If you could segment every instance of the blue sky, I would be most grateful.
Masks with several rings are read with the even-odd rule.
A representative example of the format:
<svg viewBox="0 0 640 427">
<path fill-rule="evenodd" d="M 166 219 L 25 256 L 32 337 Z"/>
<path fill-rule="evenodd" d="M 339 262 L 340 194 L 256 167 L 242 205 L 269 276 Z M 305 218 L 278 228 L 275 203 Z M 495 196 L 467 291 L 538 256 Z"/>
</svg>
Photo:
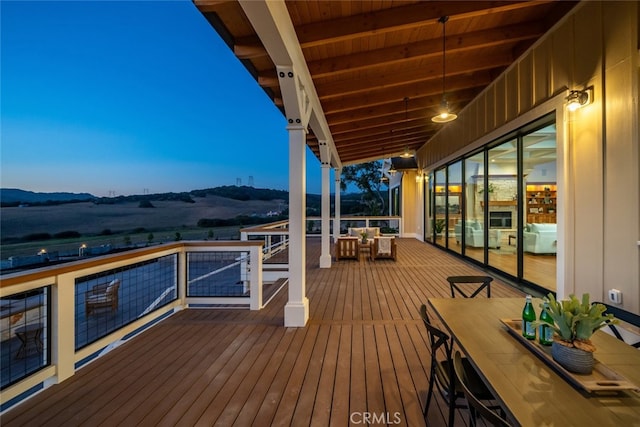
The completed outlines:
<svg viewBox="0 0 640 427">
<path fill-rule="evenodd" d="M 285 119 L 190 1 L 14 1 L 0 0 L 0 95 L 1 187 L 38 191 L 90 192 L 96 196 L 181 191 L 236 184 L 238 177 L 245 186 L 252 175 L 255 187 L 288 189 L 288 142 Z M 307 161 L 307 192 L 320 193 L 320 169 L 318 160 L 308 150 Z"/>
</svg>

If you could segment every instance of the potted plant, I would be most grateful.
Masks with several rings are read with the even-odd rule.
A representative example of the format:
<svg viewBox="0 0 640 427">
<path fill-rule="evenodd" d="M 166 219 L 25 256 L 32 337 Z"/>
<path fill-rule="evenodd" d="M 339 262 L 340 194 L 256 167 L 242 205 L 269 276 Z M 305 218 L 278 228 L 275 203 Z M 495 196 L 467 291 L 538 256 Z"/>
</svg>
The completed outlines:
<svg viewBox="0 0 640 427">
<path fill-rule="evenodd" d="M 439 218 L 441 219 L 436 219 L 434 223 L 434 227 L 437 235 L 441 235 L 444 229 L 445 223 L 445 219 Z"/>
<path fill-rule="evenodd" d="M 365 244 L 368 242 L 368 236 L 366 230 L 363 230 L 360 234 L 362 243 Z"/>
<path fill-rule="evenodd" d="M 492 182 L 490 182 L 486 190 L 489 194 L 489 198 L 492 200 L 493 200 L 495 193 L 496 187 L 494 183 Z M 483 194 L 485 191 L 485 189 L 483 188 L 478 191 L 479 194 Z"/>
<path fill-rule="evenodd" d="M 580 302 L 573 294 L 569 296 L 569 300 L 556 301 L 552 293 L 548 293 L 548 312 L 555 322 L 552 326 L 555 332 L 551 351 L 553 359 L 569 371 L 581 374 L 590 374 L 593 368 L 594 362 L 593 353 L 596 349 L 590 339 L 594 332 L 609 324 L 619 323 L 612 314 L 603 315 L 607 308 L 602 304 L 589 302 L 589 293 L 584 293 Z"/>
</svg>

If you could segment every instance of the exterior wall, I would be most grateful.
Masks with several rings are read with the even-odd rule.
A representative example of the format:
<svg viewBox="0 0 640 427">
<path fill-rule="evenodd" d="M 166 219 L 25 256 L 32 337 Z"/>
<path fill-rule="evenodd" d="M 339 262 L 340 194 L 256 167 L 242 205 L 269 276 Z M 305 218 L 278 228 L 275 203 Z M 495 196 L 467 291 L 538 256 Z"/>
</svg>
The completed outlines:
<svg viewBox="0 0 640 427">
<path fill-rule="evenodd" d="M 607 289 L 615 288 L 623 291 L 623 308 L 636 313 L 640 313 L 640 155 L 638 126 L 640 113 L 638 108 L 639 88 L 639 2 L 613 1 L 586 1 L 581 3 L 459 114 L 458 120 L 447 125 L 418 152 L 418 164 L 429 170 L 486 142 L 488 136 L 506 133 L 520 119 L 567 94 L 567 90 L 593 87 L 593 103 L 575 112 L 567 113 L 556 110 L 559 150 L 559 179 L 565 182 L 559 202 L 564 224 L 562 252 L 558 254 L 560 295 L 589 292 L 594 300 L 606 301 Z M 416 218 L 420 217 L 422 203 L 416 203 Z"/>
<path fill-rule="evenodd" d="M 402 175 L 401 194 L 403 229 L 402 237 L 410 237 L 423 240 L 424 236 L 422 229 L 423 225 L 421 218 L 422 182 L 418 183 L 416 180 L 417 173 L 414 171 L 404 171 Z M 416 212 L 416 215 L 410 214 L 405 216 L 403 212 L 411 213 Z"/>
</svg>

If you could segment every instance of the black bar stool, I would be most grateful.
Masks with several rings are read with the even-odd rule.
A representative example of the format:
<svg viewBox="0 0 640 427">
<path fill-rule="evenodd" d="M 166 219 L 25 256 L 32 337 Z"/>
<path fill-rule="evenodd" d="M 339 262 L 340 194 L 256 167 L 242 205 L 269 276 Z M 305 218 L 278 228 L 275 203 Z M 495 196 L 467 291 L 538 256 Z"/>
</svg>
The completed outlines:
<svg viewBox="0 0 640 427">
<path fill-rule="evenodd" d="M 465 298 L 473 298 L 481 292 L 485 287 L 487 291 L 487 297 L 490 298 L 490 284 L 493 280 L 493 278 L 488 276 L 450 276 L 446 278 L 450 285 L 452 298 L 455 298 L 455 291 L 456 291 Z M 481 284 L 471 295 L 467 295 L 459 286 L 461 284 Z"/>
</svg>

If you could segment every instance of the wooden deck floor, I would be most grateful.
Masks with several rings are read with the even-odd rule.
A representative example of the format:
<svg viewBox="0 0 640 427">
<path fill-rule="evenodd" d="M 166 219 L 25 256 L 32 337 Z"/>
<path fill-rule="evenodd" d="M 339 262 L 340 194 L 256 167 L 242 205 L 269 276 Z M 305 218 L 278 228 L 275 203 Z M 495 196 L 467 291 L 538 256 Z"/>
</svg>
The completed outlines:
<svg viewBox="0 0 640 427">
<path fill-rule="evenodd" d="M 319 269 L 320 242 L 317 238 L 308 240 L 307 292 L 310 302 L 310 320 L 306 328 L 283 328 L 283 309 L 287 296 L 286 287 L 263 311 L 190 309 L 179 312 L 80 370 L 71 379 L 47 389 L 3 415 L 0 422 L 4 426 L 75 426 L 136 426 L 248 426 L 287 425 L 338 426 L 362 424 L 362 414 L 367 412 L 376 416 L 372 425 L 392 424 L 414 426 L 426 425 L 422 415 L 428 383 L 428 351 L 426 334 L 419 318 L 418 307 L 429 297 L 445 297 L 449 295 L 447 275 L 482 274 L 475 267 L 430 246 L 412 239 L 398 239 L 398 261 L 347 260 L 334 263 L 331 269 Z M 444 404 L 437 399 L 432 404 L 427 422 L 431 426 L 445 426 Z M 518 296 L 522 293 L 496 280 L 492 286 L 492 296 Z M 467 415 L 460 413 L 456 425 L 465 425 Z"/>
</svg>

